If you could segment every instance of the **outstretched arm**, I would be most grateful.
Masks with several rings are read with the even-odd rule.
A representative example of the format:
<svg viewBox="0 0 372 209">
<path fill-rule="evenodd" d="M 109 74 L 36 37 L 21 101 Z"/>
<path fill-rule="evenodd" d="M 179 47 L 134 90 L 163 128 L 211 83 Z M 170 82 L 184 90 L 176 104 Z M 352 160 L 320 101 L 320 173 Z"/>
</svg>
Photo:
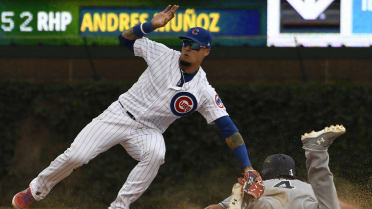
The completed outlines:
<svg viewBox="0 0 372 209">
<path fill-rule="evenodd" d="M 243 167 L 245 172 L 253 169 L 250 161 L 248 155 L 246 147 L 243 138 L 239 132 L 239 131 L 229 116 L 223 116 L 214 121 L 221 134 L 225 139 L 225 141 L 227 145 L 234 153 L 240 161 Z"/>
<path fill-rule="evenodd" d="M 238 132 L 235 133 L 225 139 L 227 145 L 237 156 L 242 163 L 244 167 L 244 171 L 253 170 L 253 168 L 249 160 L 248 156 L 246 152 L 245 143 L 240 133 Z"/>
<path fill-rule="evenodd" d="M 262 179 L 259 173 L 253 169 L 250 161 L 248 155 L 247 149 L 245 145 L 244 141 L 241 135 L 236 127 L 232 121 L 229 116 L 223 116 L 215 121 L 215 122 L 221 133 L 221 134 L 225 139 L 227 145 L 234 153 L 241 163 L 243 168 L 244 168 L 244 172 L 243 177 L 239 178 L 238 177 L 238 181 L 241 186 L 239 190 L 241 190 L 244 194 L 243 196 L 249 201 L 260 198 L 264 191 L 264 187 Z"/>
</svg>

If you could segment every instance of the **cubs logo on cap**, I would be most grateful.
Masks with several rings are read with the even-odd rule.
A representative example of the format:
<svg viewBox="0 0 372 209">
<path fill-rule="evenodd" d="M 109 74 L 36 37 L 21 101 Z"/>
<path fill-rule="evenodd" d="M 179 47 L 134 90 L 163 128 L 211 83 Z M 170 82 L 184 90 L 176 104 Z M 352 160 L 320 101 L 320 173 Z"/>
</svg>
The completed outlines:
<svg viewBox="0 0 372 209">
<path fill-rule="evenodd" d="M 205 46 L 209 48 L 211 48 L 212 44 L 212 37 L 211 33 L 207 30 L 201 27 L 192 27 L 194 28 L 190 28 L 187 32 L 186 35 L 178 37 L 181 39 L 188 39 L 196 42 L 203 46 Z"/>
<path fill-rule="evenodd" d="M 170 106 L 172 113 L 177 116 L 183 116 L 192 113 L 197 107 L 197 101 L 194 95 L 188 92 L 182 92 L 178 93 L 174 96 L 173 97 L 171 101 Z"/>
<path fill-rule="evenodd" d="M 197 28 L 193 28 L 191 31 L 191 32 L 193 35 L 197 35 L 199 33 L 199 29 Z"/>
</svg>

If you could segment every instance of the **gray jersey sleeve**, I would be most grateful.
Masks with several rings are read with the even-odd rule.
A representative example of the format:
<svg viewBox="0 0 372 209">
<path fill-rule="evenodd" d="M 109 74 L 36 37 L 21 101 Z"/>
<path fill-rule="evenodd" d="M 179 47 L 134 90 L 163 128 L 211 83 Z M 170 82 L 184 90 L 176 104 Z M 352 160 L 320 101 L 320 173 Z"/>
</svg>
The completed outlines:
<svg viewBox="0 0 372 209">
<path fill-rule="evenodd" d="M 227 209 L 229 205 L 231 200 L 231 196 L 230 196 L 224 200 L 223 201 L 219 203 L 219 205 L 226 209 Z"/>
</svg>

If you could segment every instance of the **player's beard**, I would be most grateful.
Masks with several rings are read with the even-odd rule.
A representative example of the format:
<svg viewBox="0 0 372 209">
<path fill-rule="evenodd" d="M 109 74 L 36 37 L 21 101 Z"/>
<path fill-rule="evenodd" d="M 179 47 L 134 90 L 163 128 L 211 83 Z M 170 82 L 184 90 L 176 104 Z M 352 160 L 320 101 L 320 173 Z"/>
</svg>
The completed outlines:
<svg viewBox="0 0 372 209">
<path fill-rule="evenodd" d="M 183 60 L 181 59 L 179 59 L 179 64 L 181 68 L 183 68 L 191 66 L 191 63 Z"/>
</svg>

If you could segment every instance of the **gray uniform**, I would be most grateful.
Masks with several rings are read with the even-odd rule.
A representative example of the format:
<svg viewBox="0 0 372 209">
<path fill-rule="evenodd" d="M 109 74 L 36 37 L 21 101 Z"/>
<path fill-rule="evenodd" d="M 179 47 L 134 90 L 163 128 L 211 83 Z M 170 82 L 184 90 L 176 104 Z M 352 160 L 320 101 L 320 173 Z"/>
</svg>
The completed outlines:
<svg viewBox="0 0 372 209">
<path fill-rule="evenodd" d="M 327 151 L 305 150 L 306 162 L 308 173 L 308 180 L 310 184 L 298 180 L 278 179 L 272 179 L 264 181 L 265 189 L 263 196 L 258 200 L 248 204 L 248 209 L 340 209 L 340 208 L 335 187 L 333 180 L 333 176 L 328 166 L 329 160 L 329 156 Z M 230 197 L 229 197 L 220 203 L 222 207 L 227 208 L 230 202 Z"/>
</svg>

